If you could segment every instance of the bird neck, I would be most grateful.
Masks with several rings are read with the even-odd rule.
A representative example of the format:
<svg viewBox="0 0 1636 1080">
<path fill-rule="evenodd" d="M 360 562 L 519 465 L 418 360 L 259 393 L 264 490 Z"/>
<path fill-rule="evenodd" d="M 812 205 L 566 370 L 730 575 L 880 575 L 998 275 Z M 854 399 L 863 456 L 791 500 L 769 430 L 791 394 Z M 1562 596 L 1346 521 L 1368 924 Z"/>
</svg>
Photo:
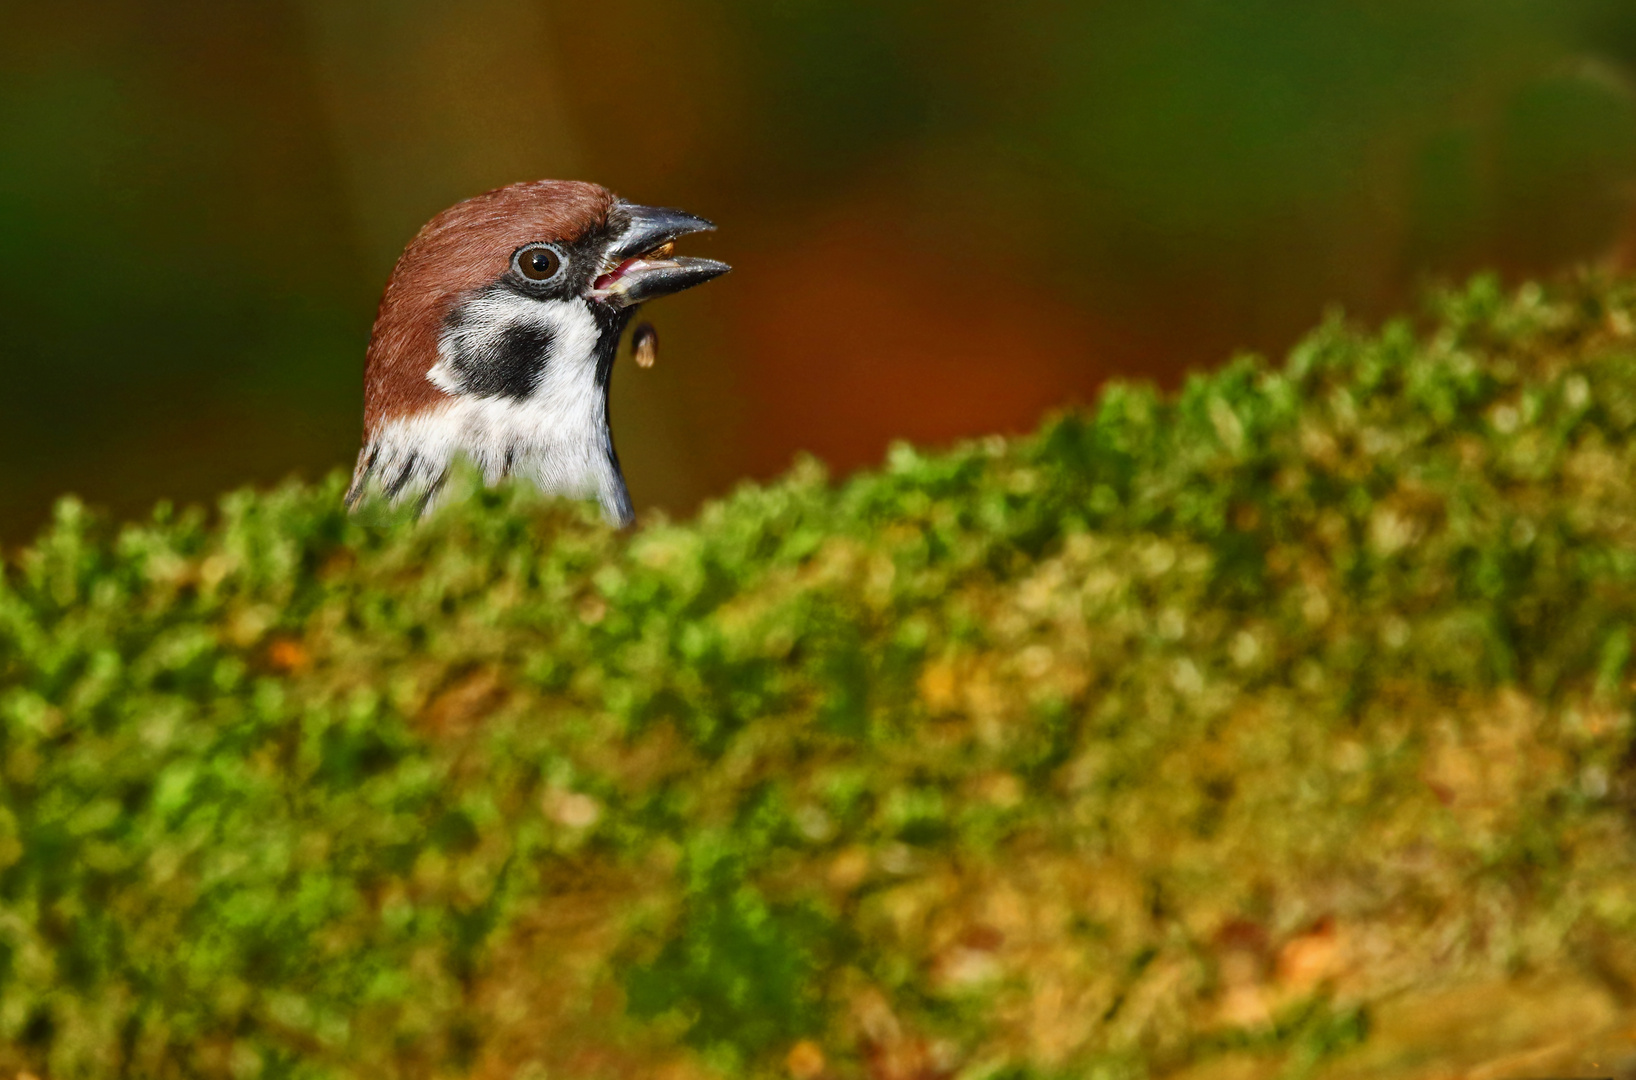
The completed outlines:
<svg viewBox="0 0 1636 1080">
<path fill-rule="evenodd" d="M 599 305 L 590 305 L 600 330 L 594 350 L 596 382 L 601 394 L 602 434 L 609 482 L 599 496 L 604 514 L 610 522 L 623 526 L 630 524 L 634 517 L 634 511 L 620 463 L 612 434 L 610 396 L 612 371 L 624 332 L 636 310 L 635 306 L 623 309 L 611 310 Z"/>
<path fill-rule="evenodd" d="M 635 309 L 609 310 L 603 305 L 560 301 L 550 308 L 518 305 L 502 294 L 481 297 L 449 321 L 439 343 L 439 359 L 425 375 L 444 395 L 441 401 L 410 414 L 384 420 L 370 432 L 347 500 L 354 503 L 372 482 L 392 501 L 414 497 L 424 510 L 434 503 L 452 459 L 460 455 L 472 460 L 490 483 L 514 475 L 529 479 L 547 493 L 596 498 L 609 522 L 623 527 L 633 520 L 633 509 L 612 436 L 609 412 L 611 376 L 620 341 Z"/>
<path fill-rule="evenodd" d="M 599 333 L 594 352 L 596 363 L 596 380 L 605 392 L 610 384 L 613 366 L 623 335 L 639 305 L 621 309 L 610 309 L 602 305 L 590 305 Z"/>
</svg>

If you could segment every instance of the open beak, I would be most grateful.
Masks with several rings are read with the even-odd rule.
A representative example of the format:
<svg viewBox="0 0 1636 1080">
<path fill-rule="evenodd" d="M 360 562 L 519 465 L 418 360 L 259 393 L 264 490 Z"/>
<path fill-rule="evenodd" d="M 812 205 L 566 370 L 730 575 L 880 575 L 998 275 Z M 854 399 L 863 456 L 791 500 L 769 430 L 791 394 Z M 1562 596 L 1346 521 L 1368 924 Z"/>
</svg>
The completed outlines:
<svg viewBox="0 0 1636 1080">
<path fill-rule="evenodd" d="M 602 274 L 593 282 L 590 297 L 618 307 L 628 307 L 695 286 L 730 271 L 731 266 L 715 260 L 672 255 L 673 242 L 684 235 L 715 230 L 712 222 L 678 210 L 620 203 L 615 213 L 628 219 L 628 225 L 607 250 Z"/>
</svg>

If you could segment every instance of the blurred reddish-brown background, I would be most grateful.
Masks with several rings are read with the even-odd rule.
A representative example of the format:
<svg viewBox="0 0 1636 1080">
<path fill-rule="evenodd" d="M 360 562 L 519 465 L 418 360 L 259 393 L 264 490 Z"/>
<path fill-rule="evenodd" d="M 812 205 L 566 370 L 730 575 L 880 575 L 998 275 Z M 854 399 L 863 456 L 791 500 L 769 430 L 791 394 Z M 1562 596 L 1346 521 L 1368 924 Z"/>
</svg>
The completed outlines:
<svg viewBox="0 0 1636 1080">
<path fill-rule="evenodd" d="M 232 486 L 349 466 L 358 439 L 361 358 L 379 288 L 402 243 L 438 208 L 495 185 L 544 175 L 595 179 L 632 198 L 702 212 L 723 228 L 688 249 L 732 261 L 732 277 L 650 309 L 664 342 L 658 367 L 616 376 L 615 430 L 638 503 L 683 512 L 744 477 L 769 477 L 804 449 L 842 470 L 875 460 L 892 438 L 932 441 L 1031 427 L 1044 410 L 1090 399 L 1111 375 L 1174 381 L 1241 348 L 1278 352 L 1334 304 L 1369 320 L 1411 303 L 1426 282 L 1492 266 L 1514 278 L 1611 256 L 1623 246 L 1636 179 L 1636 5 L 1626 0 L 1142 0 L 902 3 L 861 0 L 630 0 L 615 6 L 532 0 L 270 0 L 257 4 L 65 0 L 0 8 L 0 538 L 24 539 L 66 490 L 132 514 L 161 498 L 195 501 Z"/>
</svg>

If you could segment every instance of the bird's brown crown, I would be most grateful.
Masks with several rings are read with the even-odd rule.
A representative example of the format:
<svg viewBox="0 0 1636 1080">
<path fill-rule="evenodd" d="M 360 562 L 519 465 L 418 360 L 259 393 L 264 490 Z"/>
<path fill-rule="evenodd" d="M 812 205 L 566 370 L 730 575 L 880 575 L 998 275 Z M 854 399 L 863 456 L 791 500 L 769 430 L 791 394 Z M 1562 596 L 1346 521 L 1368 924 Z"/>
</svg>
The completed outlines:
<svg viewBox="0 0 1636 1080">
<path fill-rule="evenodd" d="M 573 181 L 539 180 L 502 187 L 453 205 L 430 220 L 412 239 L 394 267 L 381 300 L 366 357 L 365 386 L 365 430 L 372 433 L 383 418 L 411 415 L 436 402 L 443 394 L 425 376 L 437 361 L 438 342 L 444 319 L 459 296 L 498 280 L 506 272 L 512 252 L 532 241 L 553 241 L 570 244 L 605 226 L 616 196 L 597 184 Z"/>
</svg>

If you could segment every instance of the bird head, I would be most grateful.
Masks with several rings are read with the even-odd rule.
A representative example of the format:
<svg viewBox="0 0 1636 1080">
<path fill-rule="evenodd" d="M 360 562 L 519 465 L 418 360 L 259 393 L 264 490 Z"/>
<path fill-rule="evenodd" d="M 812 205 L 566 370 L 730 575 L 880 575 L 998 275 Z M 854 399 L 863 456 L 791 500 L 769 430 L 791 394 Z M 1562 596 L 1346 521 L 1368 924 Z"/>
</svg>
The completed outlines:
<svg viewBox="0 0 1636 1080">
<path fill-rule="evenodd" d="M 462 202 L 438 214 L 411 240 L 392 272 L 382 298 L 366 357 L 364 444 L 346 500 L 353 506 L 374 489 L 394 501 L 414 498 L 423 510 L 435 502 L 454 457 L 464 455 L 492 482 L 511 474 L 529 479 L 548 492 L 597 499 L 610 522 L 628 524 L 633 514 L 608 424 L 608 387 L 621 336 L 637 305 L 715 278 L 731 268 L 714 260 L 674 255 L 677 238 L 715 228 L 710 222 L 685 212 L 628 203 L 596 184 L 544 180 L 511 185 Z"/>
</svg>

